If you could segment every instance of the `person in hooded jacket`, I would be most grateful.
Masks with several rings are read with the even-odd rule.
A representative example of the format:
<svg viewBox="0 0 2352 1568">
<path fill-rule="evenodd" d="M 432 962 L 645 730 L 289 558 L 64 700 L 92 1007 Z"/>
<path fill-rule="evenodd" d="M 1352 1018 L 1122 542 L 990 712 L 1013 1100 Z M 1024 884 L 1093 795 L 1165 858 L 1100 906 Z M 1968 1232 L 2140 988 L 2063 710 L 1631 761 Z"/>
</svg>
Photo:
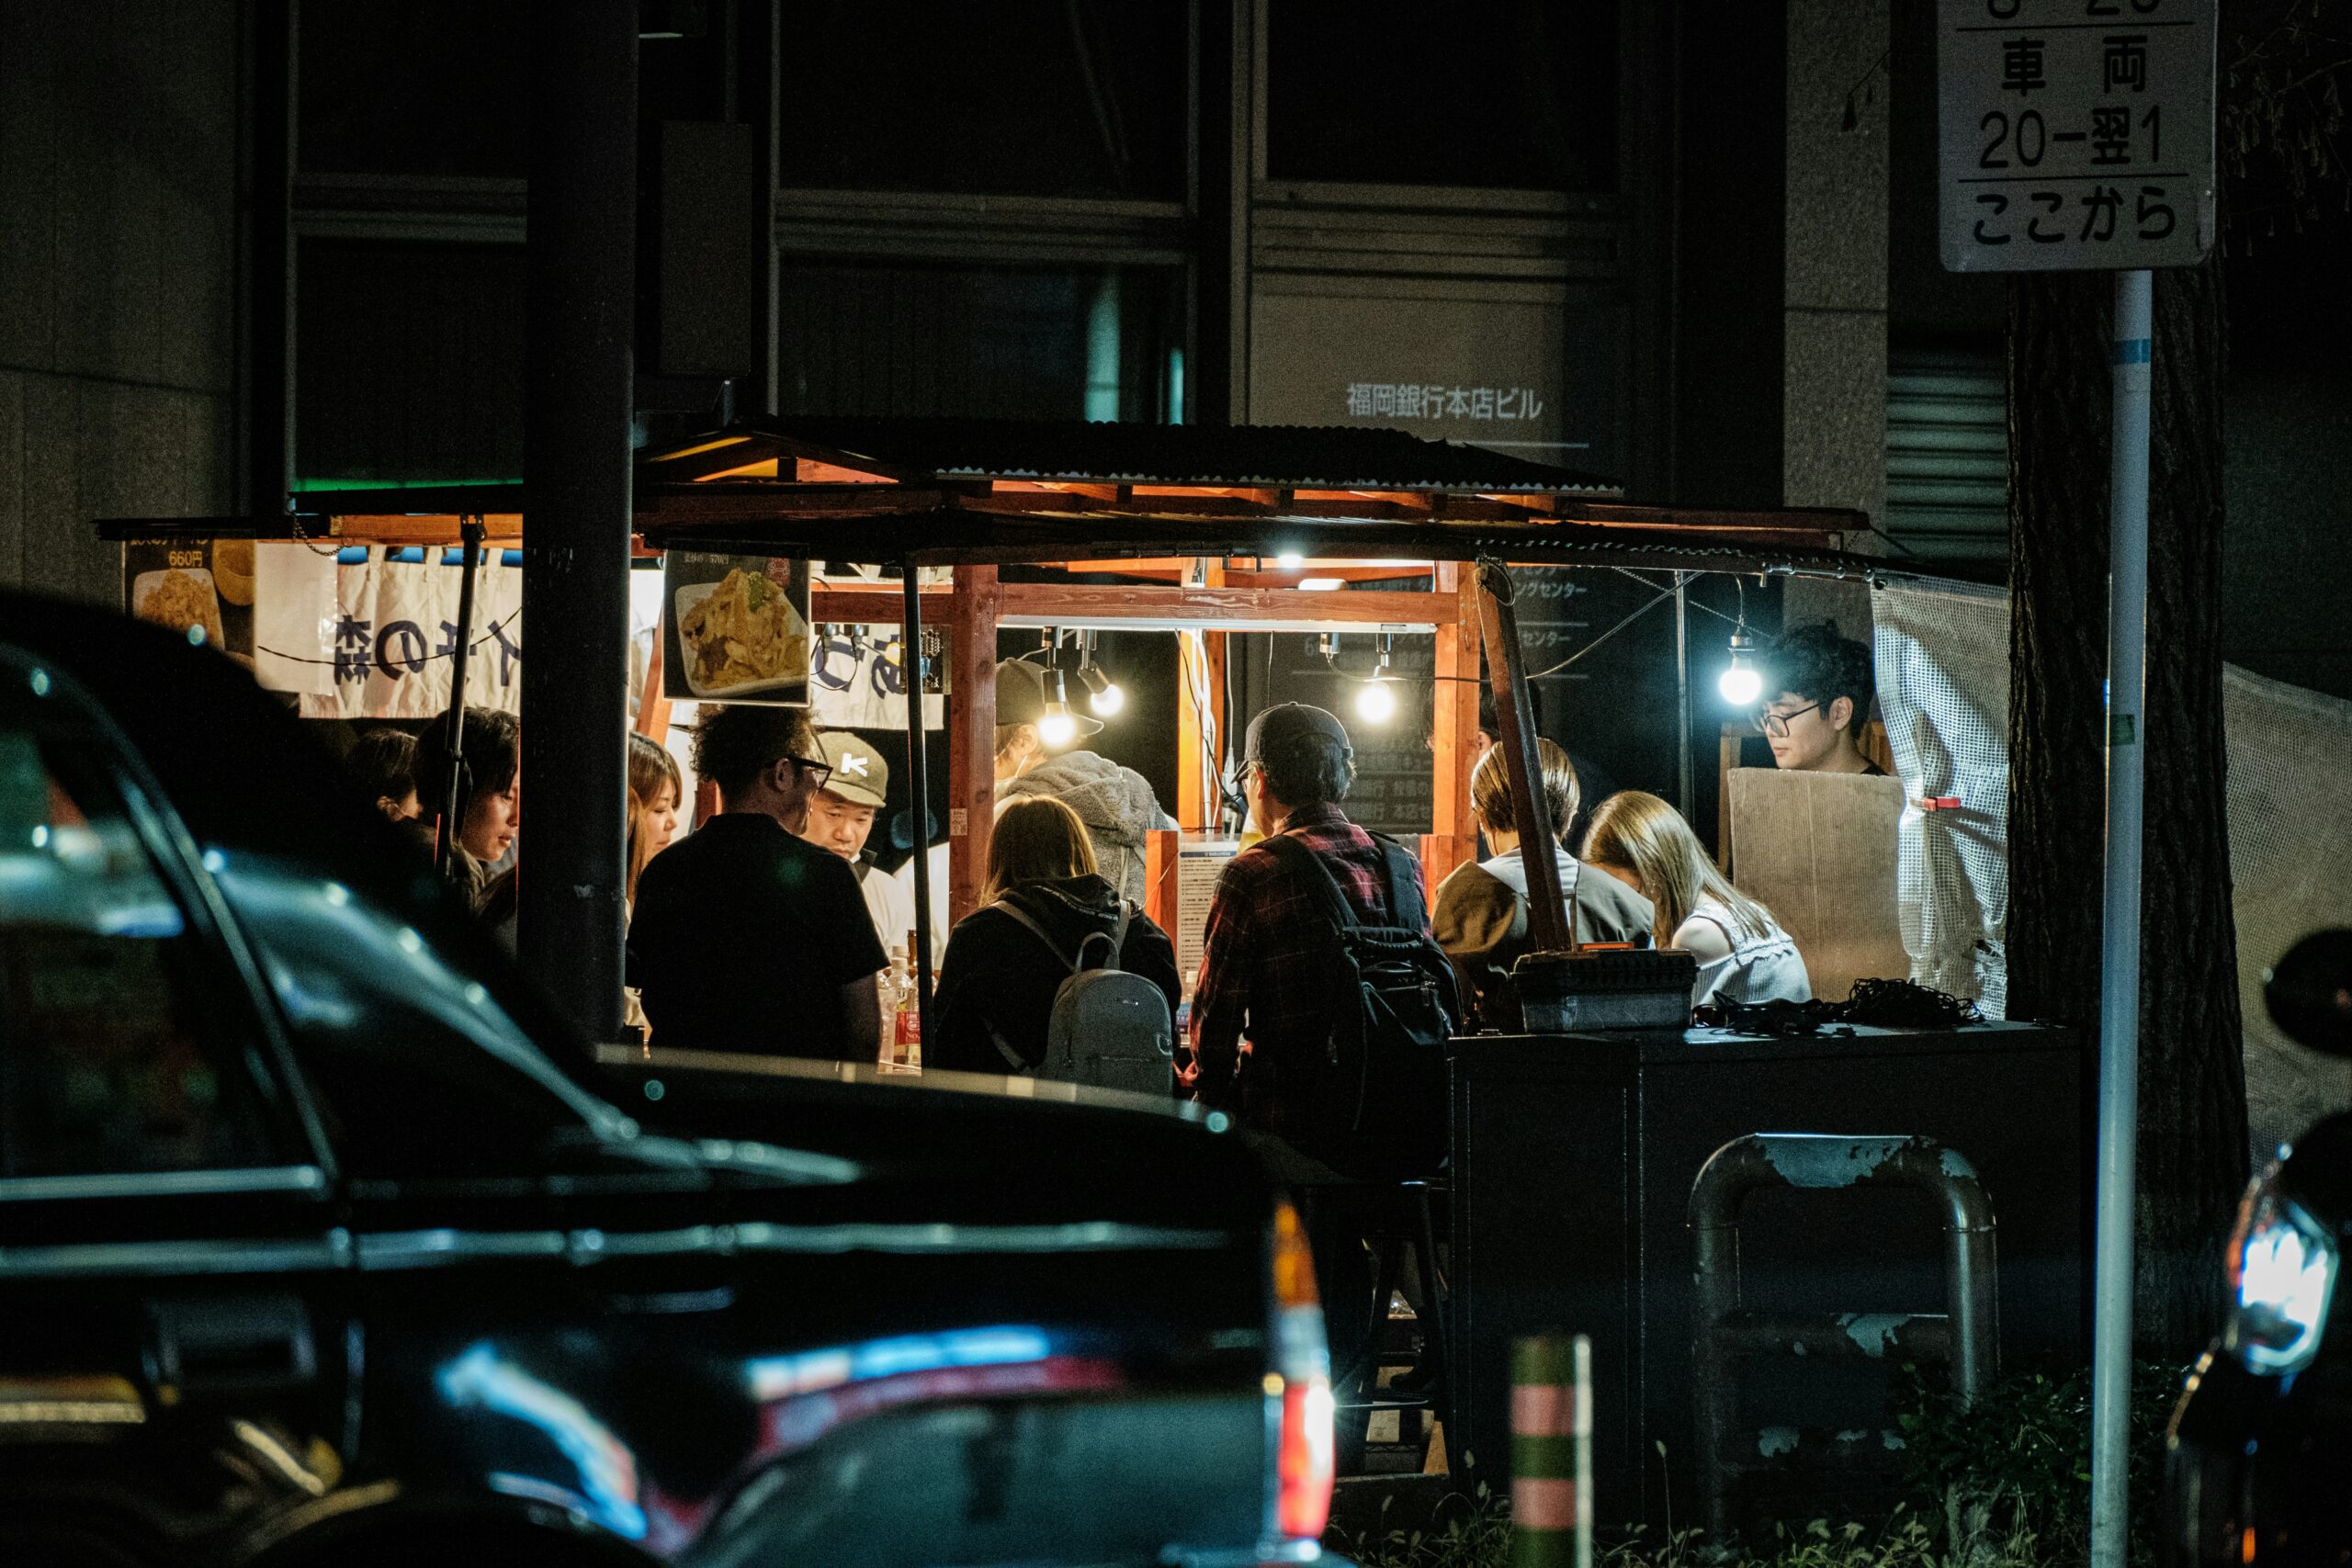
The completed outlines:
<svg viewBox="0 0 2352 1568">
<path fill-rule="evenodd" d="M 940 968 L 931 1038 L 924 1042 L 925 1066 L 956 1071 L 1006 1073 L 1031 1070 L 1046 1058 L 1054 998 L 1087 936 L 1114 933 L 1125 899 L 1100 874 L 1085 825 L 1069 807 L 1048 795 L 1008 801 L 999 811 L 989 846 L 989 871 L 978 910 L 955 926 Z M 1148 980 L 1165 995 L 1172 1018 L 1181 1000 L 1181 986 L 1170 939 L 1138 908 L 1131 908 L 1118 966 Z M 1017 918 L 1004 911 L 1010 904 L 1051 936 L 1054 952 Z"/>
<path fill-rule="evenodd" d="M 1503 750 L 1497 746 L 1481 756 L 1472 773 L 1473 807 L 1483 835 L 1494 852 L 1485 862 L 1462 864 L 1439 886 L 1432 922 L 1434 935 L 1453 964 L 1482 1024 L 1511 1032 L 1521 1025 L 1510 977 L 1512 967 L 1532 945 L 1526 872 Z M 1542 776 L 1535 781 L 1538 807 L 1546 815 L 1544 834 L 1565 901 L 1573 907 L 1574 935 L 1580 943 L 1630 943 L 1651 932 L 1655 911 L 1644 894 L 1573 855 L 1566 846 L 1566 831 L 1577 815 L 1580 792 L 1577 771 L 1566 751 L 1549 739 L 1537 740 Z"/>
</svg>

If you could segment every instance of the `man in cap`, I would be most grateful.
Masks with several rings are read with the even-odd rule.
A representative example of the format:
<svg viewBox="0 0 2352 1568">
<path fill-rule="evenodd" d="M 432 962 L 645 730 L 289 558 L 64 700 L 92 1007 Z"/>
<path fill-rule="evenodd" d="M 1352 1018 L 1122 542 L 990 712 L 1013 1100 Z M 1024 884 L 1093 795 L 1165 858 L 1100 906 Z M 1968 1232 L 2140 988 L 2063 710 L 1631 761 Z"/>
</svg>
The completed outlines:
<svg viewBox="0 0 2352 1568">
<path fill-rule="evenodd" d="M 1191 1016 L 1193 1060 L 1186 1077 L 1197 1099 L 1211 1106 L 1237 1108 L 1244 1122 L 1280 1134 L 1297 1109 L 1293 1101 L 1302 1077 L 1319 1066 L 1331 1031 L 1328 982 L 1332 938 L 1317 891 L 1264 846 L 1252 846 L 1229 862 L 1213 896 Z M 1286 835 L 1321 859 L 1362 924 L 1429 929 L 1419 863 L 1406 857 L 1408 873 L 1394 889 L 1398 908 L 1390 909 L 1383 846 L 1340 809 L 1354 779 L 1351 745 L 1340 719 L 1318 706 L 1286 703 L 1261 712 L 1248 728 L 1240 784 L 1254 825 L 1263 836 Z"/>
<path fill-rule="evenodd" d="M 872 857 L 865 852 L 879 810 L 886 804 L 888 777 L 888 764 L 876 750 L 850 730 L 831 730 L 819 738 L 822 759 L 831 769 L 825 784 L 810 796 L 799 837 L 850 862 L 882 944 L 886 949 L 908 946 L 914 925 L 913 903 L 895 878 L 876 873 Z"/>
</svg>

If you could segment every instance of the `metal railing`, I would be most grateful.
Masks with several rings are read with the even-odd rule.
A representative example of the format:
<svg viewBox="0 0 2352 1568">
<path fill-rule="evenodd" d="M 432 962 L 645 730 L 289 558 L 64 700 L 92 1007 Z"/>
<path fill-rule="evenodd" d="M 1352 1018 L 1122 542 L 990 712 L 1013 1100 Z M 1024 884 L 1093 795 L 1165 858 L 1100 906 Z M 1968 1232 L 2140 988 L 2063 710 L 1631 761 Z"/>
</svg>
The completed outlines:
<svg viewBox="0 0 2352 1568">
<path fill-rule="evenodd" d="M 1738 1434 L 1738 1360 L 1755 1354 L 1882 1359 L 1890 1353 L 1945 1361 L 1959 1397 L 1972 1401 L 1997 1371 L 1998 1325 L 1995 1216 L 1974 1168 L 1962 1155 L 1924 1137 L 1756 1134 L 1733 1140 L 1709 1157 L 1693 1183 L 1688 1206 L 1695 1264 L 1693 1373 L 1699 1473 L 1709 1530 L 1718 1547 L 1731 1545 L 1736 1527 L 1731 1486 L 1740 1473 L 1811 1460 L 1823 1466 L 1881 1464 L 1899 1443 L 1891 1433 L 1845 1433 L 1807 1453 L 1794 1427 Z M 1940 1314 L 1794 1314 L 1753 1312 L 1741 1304 L 1739 1214 L 1750 1194 L 1766 1188 L 1827 1190 L 1891 1186 L 1910 1188 L 1934 1196 L 1945 1213 L 1947 1311 Z"/>
</svg>

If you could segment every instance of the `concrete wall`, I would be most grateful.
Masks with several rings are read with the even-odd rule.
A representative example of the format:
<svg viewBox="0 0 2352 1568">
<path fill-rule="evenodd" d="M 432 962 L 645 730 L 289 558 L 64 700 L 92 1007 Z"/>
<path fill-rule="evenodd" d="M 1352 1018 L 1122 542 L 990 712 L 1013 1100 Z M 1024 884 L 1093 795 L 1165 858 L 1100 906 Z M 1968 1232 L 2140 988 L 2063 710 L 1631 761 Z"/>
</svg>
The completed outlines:
<svg viewBox="0 0 2352 1568">
<path fill-rule="evenodd" d="M 0 583 L 114 604 L 120 598 L 119 547 L 96 541 L 88 524 L 95 516 L 186 514 L 226 511 L 232 488 L 239 8 L 226 0 L 95 0 L 88 5 L 0 0 Z"/>
<path fill-rule="evenodd" d="M 1784 324 L 1784 502 L 1860 508 L 1875 522 L 1883 514 L 1888 251 L 1888 0 L 1788 0 Z M 1849 637 L 1868 626 L 1868 591 L 1800 582 L 1792 584 L 1783 604 L 1789 621 L 1832 617 Z M 1868 551 L 1871 540 L 1858 536 L 1852 547 Z M 1845 125 L 1849 100 L 1855 115 L 1852 130 Z"/>
</svg>

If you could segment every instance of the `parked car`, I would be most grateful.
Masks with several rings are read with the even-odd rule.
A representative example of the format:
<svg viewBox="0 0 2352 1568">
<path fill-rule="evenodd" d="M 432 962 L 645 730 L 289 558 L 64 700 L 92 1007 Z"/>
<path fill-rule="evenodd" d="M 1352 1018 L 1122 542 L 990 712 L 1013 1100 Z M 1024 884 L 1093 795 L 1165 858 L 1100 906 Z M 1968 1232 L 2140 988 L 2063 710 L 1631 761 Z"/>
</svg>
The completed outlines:
<svg viewBox="0 0 2352 1568">
<path fill-rule="evenodd" d="M 2331 1322 L 2346 1240 L 2352 1232 L 2352 1114 L 2337 1114 L 2314 1125 L 2249 1189 L 2227 1249 L 2228 1315 L 2219 1341 L 2198 1361 L 2169 1427 L 2166 1466 L 2168 1562 L 2177 1565 L 2339 1564 L 2352 1558 L 2352 1326 Z M 2306 937 L 2267 976 L 2265 995 L 2273 1019 L 2291 1038 L 2335 1055 L 2352 1056 L 2352 929 Z"/>
<path fill-rule="evenodd" d="M 1248 1563 L 1311 1561 L 1329 1495 L 1330 1410 L 1319 1318 L 1298 1223 L 1219 1119 L 1070 1089 L 1059 1101 L 838 1069 L 616 1067 L 625 1106 L 592 1092 L 591 1055 L 287 712 L 220 653 L 89 608 L 0 594 L 0 1562 L 33 1563 Z"/>
</svg>

